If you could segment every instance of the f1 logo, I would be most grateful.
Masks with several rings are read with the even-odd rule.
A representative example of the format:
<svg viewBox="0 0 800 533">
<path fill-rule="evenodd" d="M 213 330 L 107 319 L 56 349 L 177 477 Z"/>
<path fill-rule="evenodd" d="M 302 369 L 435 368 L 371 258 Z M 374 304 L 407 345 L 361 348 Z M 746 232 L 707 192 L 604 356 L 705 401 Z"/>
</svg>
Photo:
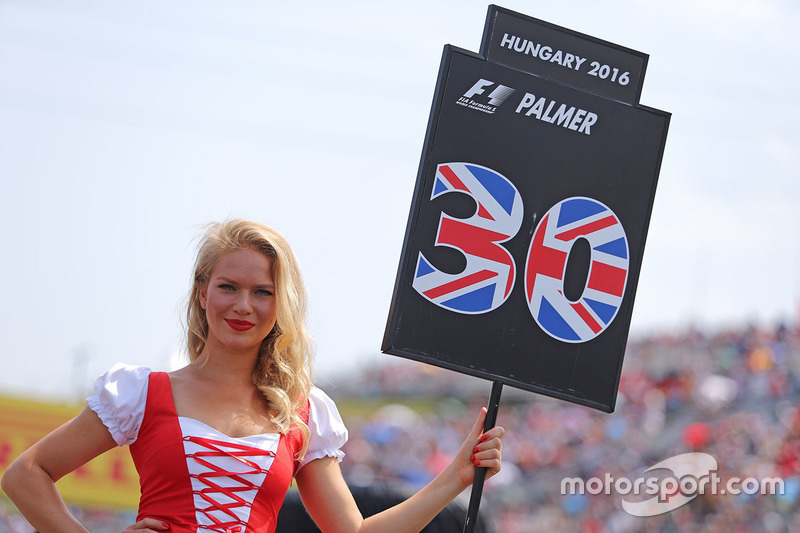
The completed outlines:
<svg viewBox="0 0 800 533">
<path fill-rule="evenodd" d="M 490 105 L 497 106 L 501 105 L 516 89 L 499 84 L 488 96 Z M 480 95 L 484 94 L 486 88 L 495 85 L 495 82 L 485 79 L 481 79 L 473 85 L 463 96 L 467 98 L 472 98 L 476 95 Z"/>
</svg>

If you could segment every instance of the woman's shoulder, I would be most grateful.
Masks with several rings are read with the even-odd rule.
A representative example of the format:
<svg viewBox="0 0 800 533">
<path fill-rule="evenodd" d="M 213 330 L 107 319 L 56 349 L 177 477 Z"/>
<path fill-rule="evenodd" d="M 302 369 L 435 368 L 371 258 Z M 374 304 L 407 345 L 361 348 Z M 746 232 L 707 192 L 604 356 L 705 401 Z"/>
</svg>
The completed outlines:
<svg viewBox="0 0 800 533">
<path fill-rule="evenodd" d="M 320 388 L 316 387 L 312 387 L 309 396 L 309 424 L 312 434 L 327 435 L 334 434 L 342 436 L 346 439 L 347 431 L 338 408 L 334 400 Z"/>
<path fill-rule="evenodd" d="M 312 386 L 309 393 L 309 418 L 319 422 L 342 423 L 342 419 L 336 401 L 324 391 L 320 388 L 316 386 Z"/>
<path fill-rule="evenodd" d="M 96 380 L 94 386 L 94 394 L 87 399 L 87 404 L 101 419 L 108 428 L 117 443 L 121 445 L 129 444 L 135 440 L 145 408 L 149 379 L 151 372 L 149 367 L 117 363 Z"/>
<path fill-rule="evenodd" d="M 348 439 L 348 432 L 340 414 L 337 406 L 333 399 L 321 389 L 313 386 L 309 395 L 309 414 L 308 423 L 310 440 L 307 452 L 300 464 L 302 466 L 315 459 L 327 456 L 341 460 L 344 455 L 341 449 Z"/>
<path fill-rule="evenodd" d="M 135 365 L 119 362 L 108 369 L 104 374 L 99 377 L 112 380 L 126 379 L 135 380 L 139 380 L 148 378 L 152 371 L 149 367 L 140 365 Z"/>
<path fill-rule="evenodd" d="M 132 394 L 139 395 L 142 388 L 146 389 L 149 378 L 152 372 L 149 367 L 122 363 L 117 363 L 95 380 L 94 387 L 94 395 L 97 396 L 101 394 L 121 395 Z"/>
<path fill-rule="evenodd" d="M 316 386 L 311 386 L 309 393 L 309 402 L 324 403 L 329 403 L 335 405 L 334 401 L 325 391 L 320 388 Z"/>
</svg>

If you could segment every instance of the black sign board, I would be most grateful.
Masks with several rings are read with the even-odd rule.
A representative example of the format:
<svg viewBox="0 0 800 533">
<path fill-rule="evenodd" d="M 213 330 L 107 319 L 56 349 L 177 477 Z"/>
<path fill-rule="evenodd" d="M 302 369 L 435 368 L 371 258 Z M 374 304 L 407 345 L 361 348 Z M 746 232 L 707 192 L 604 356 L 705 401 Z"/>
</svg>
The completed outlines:
<svg viewBox="0 0 800 533">
<path fill-rule="evenodd" d="M 445 45 L 383 345 L 385 352 L 611 412 L 614 406 L 636 289 L 670 114 L 638 104 L 647 61 L 647 55 L 491 5 L 479 54 Z"/>
</svg>

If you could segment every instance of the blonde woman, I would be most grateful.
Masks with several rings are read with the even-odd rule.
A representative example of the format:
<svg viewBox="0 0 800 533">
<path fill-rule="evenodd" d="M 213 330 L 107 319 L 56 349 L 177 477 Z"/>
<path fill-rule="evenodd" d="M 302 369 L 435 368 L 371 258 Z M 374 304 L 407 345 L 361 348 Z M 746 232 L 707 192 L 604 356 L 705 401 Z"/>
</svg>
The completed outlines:
<svg viewBox="0 0 800 533">
<path fill-rule="evenodd" d="M 270 227 L 242 219 L 211 225 L 199 246 L 187 312 L 189 365 L 169 374 L 119 363 L 98 379 L 86 410 L 23 453 L 6 471 L 1 486 L 33 526 L 42 533 L 87 531 L 69 512 L 53 485 L 58 479 L 114 446 L 128 445 L 140 476 L 141 495 L 137 522 L 125 531 L 218 532 L 274 531 L 279 510 L 292 478 L 296 481 L 304 505 L 322 532 L 417 532 L 472 482 L 476 466 L 486 467 L 488 477 L 500 471 L 502 427 L 482 433 L 485 409 L 481 413 L 454 460 L 428 485 L 404 502 L 364 520 L 338 468 L 348 433 L 331 398 L 312 385 L 310 370 L 310 340 L 305 326 L 306 296 L 298 265 L 286 240 Z"/>
</svg>

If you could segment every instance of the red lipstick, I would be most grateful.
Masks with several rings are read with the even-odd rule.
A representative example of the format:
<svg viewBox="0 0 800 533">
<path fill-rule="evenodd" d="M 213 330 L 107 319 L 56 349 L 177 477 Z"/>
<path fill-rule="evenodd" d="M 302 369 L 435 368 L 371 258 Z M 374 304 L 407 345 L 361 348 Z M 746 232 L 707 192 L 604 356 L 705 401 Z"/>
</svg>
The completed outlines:
<svg viewBox="0 0 800 533">
<path fill-rule="evenodd" d="M 231 319 L 225 319 L 225 320 L 231 328 L 237 331 L 246 331 L 254 327 L 255 324 L 248 321 L 243 320 Z"/>
</svg>

